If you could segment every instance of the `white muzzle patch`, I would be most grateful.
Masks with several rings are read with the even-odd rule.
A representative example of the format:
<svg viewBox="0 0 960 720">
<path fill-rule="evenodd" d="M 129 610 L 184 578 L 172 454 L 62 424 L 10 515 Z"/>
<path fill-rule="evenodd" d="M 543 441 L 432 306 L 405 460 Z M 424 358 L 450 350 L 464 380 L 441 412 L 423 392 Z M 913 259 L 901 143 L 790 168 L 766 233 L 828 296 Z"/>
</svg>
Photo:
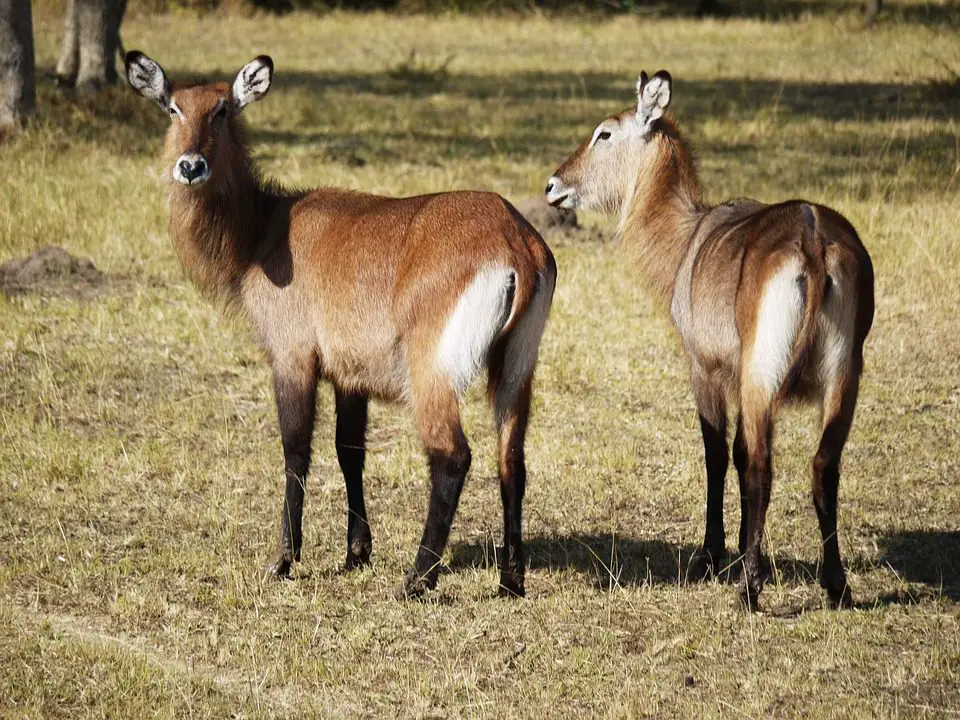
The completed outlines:
<svg viewBox="0 0 960 720">
<path fill-rule="evenodd" d="M 209 164 L 203 156 L 198 153 L 185 153 L 177 159 L 172 172 L 173 179 L 177 182 L 184 185 L 191 186 L 199 185 L 205 182 L 209 179 L 211 173 Z"/>
<path fill-rule="evenodd" d="M 546 198 L 549 204 L 559 208 L 568 209 L 572 210 L 580 207 L 580 196 L 577 189 L 564 183 L 558 176 L 552 176 L 549 181 L 545 189 Z"/>
</svg>

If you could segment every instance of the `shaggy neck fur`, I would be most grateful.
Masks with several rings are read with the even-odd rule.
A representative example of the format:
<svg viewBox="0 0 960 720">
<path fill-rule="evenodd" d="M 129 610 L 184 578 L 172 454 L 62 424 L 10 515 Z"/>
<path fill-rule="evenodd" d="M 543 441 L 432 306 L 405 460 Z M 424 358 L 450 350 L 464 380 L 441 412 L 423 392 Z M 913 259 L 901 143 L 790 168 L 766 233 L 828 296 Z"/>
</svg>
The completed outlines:
<svg viewBox="0 0 960 720">
<path fill-rule="evenodd" d="M 618 231 L 626 246 L 634 255 L 651 288 L 659 299 L 668 304 L 672 297 L 677 274 L 688 249 L 695 226 L 705 211 L 701 189 L 690 150 L 681 138 L 673 121 L 668 115 L 659 120 L 660 127 L 641 152 L 638 173 L 630 196 L 622 210 Z"/>
<path fill-rule="evenodd" d="M 212 165 L 212 177 L 202 186 L 195 189 L 173 182 L 170 197 L 170 228 L 177 254 L 187 275 L 205 296 L 230 304 L 237 299 L 242 279 L 256 258 L 268 249 L 257 246 L 266 235 L 266 224 L 270 210 L 283 191 L 262 182 L 249 155 L 246 129 L 240 118 L 230 118 L 218 141 L 220 145 Z M 168 146 L 164 161 L 166 169 L 172 167 L 180 153 Z"/>
</svg>

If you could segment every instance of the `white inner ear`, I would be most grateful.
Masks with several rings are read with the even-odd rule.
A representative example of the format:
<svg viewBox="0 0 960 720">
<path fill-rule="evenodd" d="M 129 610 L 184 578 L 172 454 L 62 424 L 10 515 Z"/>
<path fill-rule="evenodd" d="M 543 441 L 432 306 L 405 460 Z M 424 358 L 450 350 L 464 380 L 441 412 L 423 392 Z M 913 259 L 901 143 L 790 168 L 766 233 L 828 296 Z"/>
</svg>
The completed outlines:
<svg viewBox="0 0 960 720">
<path fill-rule="evenodd" d="M 271 82 L 271 74 L 269 66 L 257 61 L 252 61 L 242 68 L 233 85 L 233 93 L 235 102 L 238 109 L 262 97 L 269 89 Z"/>
<path fill-rule="evenodd" d="M 669 103 L 670 97 L 669 85 L 661 78 L 656 76 L 651 78 L 643 89 L 638 111 L 641 120 L 645 126 L 649 127 L 652 122 L 662 117 L 664 110 Z"/>
<path fill-rule="evenodd" d="M 160 104 L 164 109 L 168 109 L 170 105 L 169 90 L 169 84 L 163 71 L 160 66 L 149 58 L 142 56 L 134 63 L 128 74 L 129 83 L 142 95 Z"/>
</svg>

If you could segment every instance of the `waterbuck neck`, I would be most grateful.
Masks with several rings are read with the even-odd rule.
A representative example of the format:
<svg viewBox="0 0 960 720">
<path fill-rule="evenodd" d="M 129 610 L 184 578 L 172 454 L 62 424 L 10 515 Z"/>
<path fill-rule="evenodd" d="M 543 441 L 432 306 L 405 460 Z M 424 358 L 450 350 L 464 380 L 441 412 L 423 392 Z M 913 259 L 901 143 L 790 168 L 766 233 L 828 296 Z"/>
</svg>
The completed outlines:
<svg viewBox="0 0 960 720">
<path fill-rule="evenodd" d="M 621 211 L 618 233 L 629 252 L 633 253 L 651 289 L 662 302 L 670 303 L 679 269 L 688 249 L 695 227 L 705 210 L 702 200 L 702 193 L 691 153 L 671 120 L 666 116 L 660 120 L 661 131 L 657 132 L 642 151 L 637 177 L 630 194 Z"/>
<path fill-rule="evenodd" d="M 261 182 L 244 144 L 236 143 L 218 153 L 213 176 L 200 188 L 191 188 L 173 183 L 170 196 L 170 228 L 177 254 L 186 274 L 204 295 L 228 302 L 235 300 L 242 278 L 262 248 L 257 247 L 264 239 L 272 193 Z M 244 131 L 237 127 L 238 135 Z"/>
</svg>

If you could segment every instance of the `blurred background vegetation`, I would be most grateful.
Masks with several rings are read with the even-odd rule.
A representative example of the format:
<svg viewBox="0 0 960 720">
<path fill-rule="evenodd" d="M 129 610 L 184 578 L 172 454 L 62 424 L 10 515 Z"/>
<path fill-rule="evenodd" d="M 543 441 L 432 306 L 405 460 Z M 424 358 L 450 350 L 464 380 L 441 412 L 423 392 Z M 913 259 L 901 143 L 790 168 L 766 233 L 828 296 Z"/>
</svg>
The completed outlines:
<svg viewBox="0 0 960 720">
<path fill-rule="evenodd" d="M 440 13 L 492 14 L 526 16 L 531 15 L 609 17 L 620 15 L 673 16 L 706 15 L 724 17 L 741 17 L 773 20 L 792 19 L 808 14 L 836 16 L 863 9 L 867 0 L 128 0 L 128 13 L 158 13 L 182 11 L 281 12 L 300 10 L 324 13 L 340 10 L 364 12 L 387 12 L 401 14 Z M 943 0 L 909 6 L 908 14 L 920 20 L 925 14 L 931 22 L 960 24 L 960 4 L 952 0 Z M 34 14 L 62 14 L 67 0 L 34 0 Z M 903 16 L 904 4 L 897 4 L 888 10 L 892 17 Z"/>
</svg>

